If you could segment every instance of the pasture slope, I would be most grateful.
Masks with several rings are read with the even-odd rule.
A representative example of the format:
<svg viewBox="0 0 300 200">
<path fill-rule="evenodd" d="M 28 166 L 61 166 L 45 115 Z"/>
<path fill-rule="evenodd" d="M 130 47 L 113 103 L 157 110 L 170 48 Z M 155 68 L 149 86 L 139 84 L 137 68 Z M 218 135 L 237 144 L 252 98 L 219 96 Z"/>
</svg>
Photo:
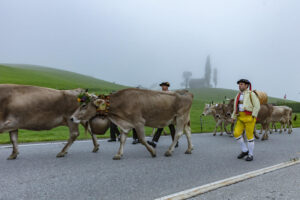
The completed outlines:
<svg viewBox="0 0 300 200">
<path fill-rule="evenodd" d="M 15 64 L 0 64 L 0 84 L 7 83 L 34 85 L 58 89 L 90 88 L 88 90 L 98 93 L 109 93 L 109 92 L 127 88 L 127 86 L 120 85 L 110 82 L 101 80 L 96 78 L 62 70 L 39 66 Z M 203 110 L 204 104 L 213 101 L 216 103 L 222 103 L 225 98 L 233 98 L 237 91 L 227 89 L 211 88 L 204 89 L 190 90 L 194 95 L 194 100 L 191 113 L 191 124 L 193 134 L 201 132 L 200 123 L 200 116 Z M 21 130 L 19 136 L 19 142 L 33 142 L 46 141 L 67 140 L 69 135 L 67 128 L 63 127 L 59 127 L 49 131 L 40 131 L 40 132 Z M 203 118 L 203 127 L 202 132 L 212 132 L 214 128 L 214 121 L 212 117 L 208 116 Z M 0 134 L 0 144 L 9 143 L 9 138 L 8 133 Z M 81 126 L 81 134 L 78 139 L 86 139 L 90 137 L 83 134 L 83 129 Z M 147 136 L 153 131 L 149 128 L 146 128 Z M 105 135 L 97 137 L 102 138 L 109 137 L 109 131 Z M 276 102 L 280 99 L 270 98 L 270 102 Z M 294 126 L 300 126 L 300 122 L 296 122 Z M 170 130 L 166 129 L 167 133 Z"/>
</svg>

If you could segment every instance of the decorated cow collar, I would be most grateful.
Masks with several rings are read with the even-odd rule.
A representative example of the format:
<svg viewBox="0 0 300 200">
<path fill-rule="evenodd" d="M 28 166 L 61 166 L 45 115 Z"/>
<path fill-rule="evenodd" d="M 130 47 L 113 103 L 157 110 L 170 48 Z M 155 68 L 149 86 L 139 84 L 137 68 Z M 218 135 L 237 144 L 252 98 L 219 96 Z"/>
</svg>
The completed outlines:
<svg viewBox="0 0 300 200">
<path fill-rule="evenodd" d="M 104 117 L 107 116 L 110 108 L 110 95 L 101 95 L 97 96 L 92 94 L 89 94 L 88 92 L 84 92 L 80 94 L 79 93 L 77 100 L 80 104 L 81 105 L 85 103 L 86 104 L 91 103 L 89 102 L 94 101 L 92 102 L 96 107 L 97 115 L 95 116 L 100 116 Z M 98 103 L 99 100 L 103 100 L 103 101 L 102 101 Z M 103 102 L 104 100 L 104 103 Z"/>
<path fill-rule="evenodd" d="M 97 105 L 97 111 L 98 115 L 103 116 L 107 116 L 110 108 L 110 95 L 100 95 L 99 94 L 98 99 L 104 100 L 105 103 L 101 103 L 98 107 Z"/>
</svg>

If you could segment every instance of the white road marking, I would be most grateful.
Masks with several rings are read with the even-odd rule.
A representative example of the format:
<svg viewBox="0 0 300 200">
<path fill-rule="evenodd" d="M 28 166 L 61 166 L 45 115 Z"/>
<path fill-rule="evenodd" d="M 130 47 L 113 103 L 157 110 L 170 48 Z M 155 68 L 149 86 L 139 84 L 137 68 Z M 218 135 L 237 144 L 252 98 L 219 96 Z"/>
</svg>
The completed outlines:
<svg viewBox="0 0 300 200">
<path fill-rule="evenodd" d="M 299 161 L 298 157 L 287 162 L 285 162 L 275 165 L 257 170 L 253 171 L 243 174 L 235 176 L 225 179 L 211 183 L 207 184 L 197 187 L 180 192 L 166 196 L 159 198 L 155 199 L 158 200 L 181 200 L 197 196 L 210 191 L 233 184 L 261 175 L 280 169 L 294 165 L 300 163 L 300 159 Z"/>
</svg>

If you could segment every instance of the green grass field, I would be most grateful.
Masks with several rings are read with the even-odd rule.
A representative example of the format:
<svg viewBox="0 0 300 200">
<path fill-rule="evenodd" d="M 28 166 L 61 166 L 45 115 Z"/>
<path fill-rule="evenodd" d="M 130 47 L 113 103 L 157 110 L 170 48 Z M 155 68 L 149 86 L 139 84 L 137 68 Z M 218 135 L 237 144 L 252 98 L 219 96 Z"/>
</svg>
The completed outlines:
<svg viewBox="0 0 300 200">
<path fill-rule="evenodd" d="M 10 83 L 30 85 L 34 85 L 59 89 L 89 88 L 92 91 L 99 93 L 109 93 L 110 91 L 114 91 L 126 88 L 126 86 L 119 85 L 91 77 L 78 74 L 66 71 L 49 68 L 44 68 L 39 66 L 23 65 L 0 65 L 0 83 Z M 222 103 L 225 98 L 232 98 L 236 95 L 237 91 L 227 89 L 209 88 L 204 89 L 190 90 L 194 95 L 194 99 L 191 112 L 191 127 L 193 133 L 201 133 L 200 118 L 205 104 L 214 101 L 214 103 Z M 19 143 L 26 142 L 55 141 L 60 140 L 64 141 L 67 140 L 69 135 L 67 127 L 60 127 L 47 131 L 34 131 L 20 130 L 19 139 Z M 215 122 L 211 116 L 202 117 L 203 123 L 202 132 L 212 132 L 215 126 Z M 0 144 L 9 143 L 9 137 L 8 133 L 0 134 Z M 78 139 L 90 139 L 89 135 L 86 136 L 82 127 L 80 129 L 81 134 Z M 269 102 L 274 103 L 280 99 L 273 98 L 269 98 Z M 298 121 L 294 122 L 294 127 L 300 127 L 300 118 Z M 146 128 L 146 132 L 148 136 L 152 132 L 152 128 Z M 109 137 L 109 131 L 104 135 L 98 138 L 105 138 Z M 170 132 L 167 128 L 166 132 Z"/>
</svg>

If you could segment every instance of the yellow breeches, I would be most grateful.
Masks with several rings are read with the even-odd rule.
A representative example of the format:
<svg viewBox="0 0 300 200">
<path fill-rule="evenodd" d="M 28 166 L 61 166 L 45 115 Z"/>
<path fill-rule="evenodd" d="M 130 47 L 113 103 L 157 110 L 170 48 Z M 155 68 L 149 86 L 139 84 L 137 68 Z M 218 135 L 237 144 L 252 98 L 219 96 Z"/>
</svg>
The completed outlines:
<svg viewBox="0 0 300 200">
<path fill-rule="evenodd" d="M 237 140 L 241 136 L 244 130 L 246 131 L 247 140 L 250 141 L 254 139 L 254 130 L 256 122 L 256 118 L 250 115 L 246 115 L 246 113 L 244 112 L 239 112 L 239 116 L 238 116 L 234 131 L 234 136 Z"/>
</svg>

